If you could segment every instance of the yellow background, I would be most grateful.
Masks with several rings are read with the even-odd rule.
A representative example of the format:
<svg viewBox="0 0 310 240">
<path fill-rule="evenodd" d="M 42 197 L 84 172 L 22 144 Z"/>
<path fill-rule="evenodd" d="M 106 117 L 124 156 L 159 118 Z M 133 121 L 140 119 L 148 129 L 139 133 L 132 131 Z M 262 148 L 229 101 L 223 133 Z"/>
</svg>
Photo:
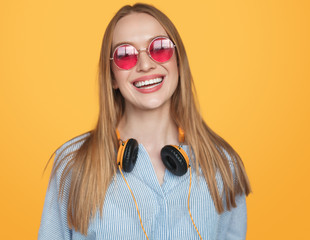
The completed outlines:
<svg viewBox="0 0 310 240">
<path fill-rule="evenodd" d="M 253 192 L 247 199 L 248 211 L 248 225 L 247 240 L 270 239 L 309 239 L 309 202 L 310 130 L 309 125 L 310 115 L 309 26 L 310 20 L 309 1 L 287 0 L 255 0 L 173 1 L 163 0 L 159 1 L 145 1 L 155 5 L 169 16 L 179 31 L 186 47 L 204 118 L 211 128 L 230 143 L 242 157 L 252 184 Z M 103 33 L 113 14 L 123 5 L 132 1 L 29 0 L 0 1 L 0 22 L 1 26 L 0 53 L 1 164 L 0 173 L 1 239 L 36 239 L 40 221 L 51 165 L 42 177 L 43 168 L 53 151 L 61 144 L 75 136 L 93 128 L 98 114 L 96 71 Z"/>
</svg>

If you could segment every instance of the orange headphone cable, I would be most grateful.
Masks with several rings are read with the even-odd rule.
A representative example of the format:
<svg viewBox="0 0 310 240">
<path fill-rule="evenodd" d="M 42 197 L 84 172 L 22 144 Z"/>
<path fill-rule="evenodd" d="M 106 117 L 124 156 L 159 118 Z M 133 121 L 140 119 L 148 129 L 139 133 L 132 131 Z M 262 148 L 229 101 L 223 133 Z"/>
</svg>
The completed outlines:
<svg viewBox="0 0 310 240">
<path fill-rule="evenodd" d="M 202 240 L 202 238 L 195 224 L 191 214 L 190 207 L 190 199 L 191 183 L 192 176 L 191 171 L 191 166 L 189 166 L 190 174 L 190 184 L 189 188 L 188 201 L 188 210 L 193 224 L 201 240 Z"/>
<path fill-rule="evenodd" d="M 125 182 L 127 185 L 127 186 L 129 189 L 132 195 L 133 199 L 135 203 L 135 204 L 138 214 L 141 226 L 147 239 L 149 240 L 149 239 L 143 226 L 140 214 L 138 208 L 138 206 L 132 191 L 128 183 L 125 178 L 119 165 L 118 166 L 120 171 L 123 178 L 124 178 Z"/>
</svg>

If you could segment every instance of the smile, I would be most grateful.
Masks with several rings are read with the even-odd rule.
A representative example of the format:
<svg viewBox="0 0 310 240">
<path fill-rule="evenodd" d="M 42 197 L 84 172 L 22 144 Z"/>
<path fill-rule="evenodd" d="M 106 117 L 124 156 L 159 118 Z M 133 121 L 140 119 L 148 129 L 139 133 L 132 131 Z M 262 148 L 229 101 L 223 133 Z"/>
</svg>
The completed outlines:
<svg viewBox="0 0 310 240">
<path fill-rule="evenodd" d="M 156 78 L 148 80 L 142 81 L 138 81 L 133 83 L 135 87 L 142 89 L 148 89 L 158 86 L 163 80 L 163 78 L 161 77 L 157 78 Z"/>
</svg>

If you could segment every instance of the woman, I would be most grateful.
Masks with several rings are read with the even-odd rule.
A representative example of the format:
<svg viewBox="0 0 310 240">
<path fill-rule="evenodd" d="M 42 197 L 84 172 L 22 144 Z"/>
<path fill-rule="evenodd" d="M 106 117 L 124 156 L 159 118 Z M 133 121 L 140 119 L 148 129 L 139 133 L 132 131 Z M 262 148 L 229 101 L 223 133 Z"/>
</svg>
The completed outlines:
<svg viewBox="0 0 310 240">
<path fill-rule="evenodd" d="M 195 104 L 193 82 L 184 46 L 176 29 L 169 19 L 161 12 L 152 6 L 144 4 L 136 4 L 132 6 L 125 6 L 119 10 L 108 25 L 103 39 L 99 65 L 100 113 L 96 128 L 69 141 L 56 150 L 56 155 L 49 186 L 46 196 L 39 233 L 39 239 L 221 239 L 245 239 L 246 229 L 246 207 L 245 196 L 252 191 L 241 159 L 231 146 L 209 128 L 203 120 Z"/>
</svg>

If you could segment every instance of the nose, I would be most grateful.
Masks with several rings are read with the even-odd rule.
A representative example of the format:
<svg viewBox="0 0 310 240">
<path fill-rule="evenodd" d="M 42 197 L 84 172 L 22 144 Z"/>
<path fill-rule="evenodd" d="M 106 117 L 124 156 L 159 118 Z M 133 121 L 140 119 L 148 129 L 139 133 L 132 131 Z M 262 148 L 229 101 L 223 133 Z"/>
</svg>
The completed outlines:
<svg viewBox="0 0 310 240">
<path fill-rule="evenodd" d="M 155 68 L 156 67 L 156 63 L 152 60 L 148 54 L 147 50 L 145 49 L 141 49 L 139 52 L 137 66 L 137 71 L 148 71 Z"/>
</svg>

